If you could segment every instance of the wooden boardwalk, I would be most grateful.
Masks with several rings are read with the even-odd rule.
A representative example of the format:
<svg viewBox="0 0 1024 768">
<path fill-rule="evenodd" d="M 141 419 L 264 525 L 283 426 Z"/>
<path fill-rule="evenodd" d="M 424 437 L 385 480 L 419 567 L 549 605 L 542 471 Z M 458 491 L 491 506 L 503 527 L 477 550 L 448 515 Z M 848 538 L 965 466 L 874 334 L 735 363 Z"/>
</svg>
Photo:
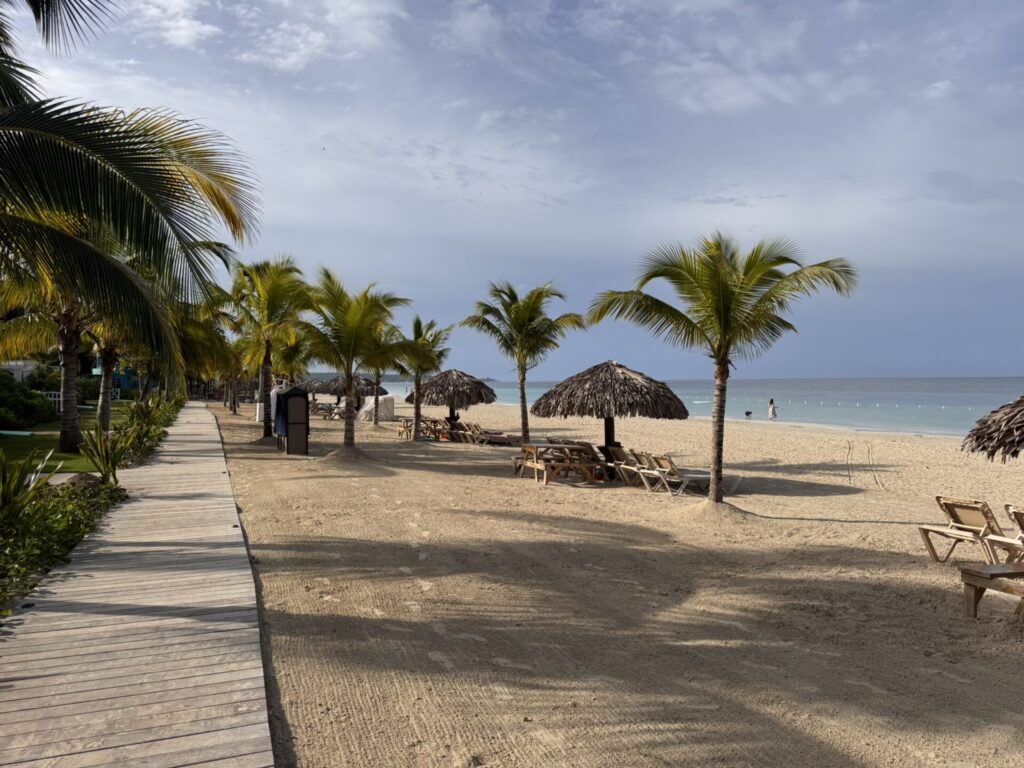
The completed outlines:
<svg viewBox="0 0 1024 768">
<path fill-rule="evenodd" d="M 13 617 L 0 626 L 0 766 L 78 768 L 88 766 L 254 768 L 273 767 L 253 578 L 214 417 L 202 404 L 187 404 L 160 451 L 147 466 L 125 471 L 120 479 L 130 494 L 75 551 L 71 564 L 53 571 Z"/>
</svg>

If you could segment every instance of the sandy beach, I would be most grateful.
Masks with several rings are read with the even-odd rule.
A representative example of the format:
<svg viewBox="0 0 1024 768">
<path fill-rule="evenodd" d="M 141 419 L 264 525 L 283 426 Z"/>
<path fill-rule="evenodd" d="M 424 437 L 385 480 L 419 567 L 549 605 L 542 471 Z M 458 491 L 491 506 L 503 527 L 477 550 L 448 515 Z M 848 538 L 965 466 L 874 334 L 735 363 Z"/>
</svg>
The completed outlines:
<svg viewBox="0 0 1024 768">
<path fill-rule="evenodd" d="M 513 449 L 399 442 L 393 427 L 358 428 L 359 459 L 325 455 L 341 443 L 342 422 L 314 421 L 310 457 L 286 457 L 256 441 L 260 431 L 248 409 L 237 417 L 211 404 L 220 422 L 236 499 L 259 574 L 276 752 L 284 765 L 311 768 L 351 766 L 1007 766 L 1024 760 L 1024 714 L 1020 710 L 1020 644 L 1024 631 L 1009 599 L 985 597 L 977 623 L 963 618 L 958 570 L 929 562 L 914 525 L 942 522 L 935 494 L 987 499 L 993 506 L 1024 501 L 1024 478 L 1018 466 L 995 465 L 961 453 L 956 439 L 787 426 L 783 423 L 729 422 L 726 435 L 727 488 L 739 482 L 729 500 L 746 514 L 710 511 L 697 496 L 681 499 L 620 486 L 556 482 L 546 487 L 511 474 Z M 674 454 L 681 465 L 707 466 L 710 426 L 706 421 L 668 422 L 623 419 L 617 433 L 623 445 Z M 534 420 L 533 434 L 600 441 L 598 420 Z M 519 429 L 517 408 L 486 405 L 464 416 L 489 428 Z"/>
</svg>

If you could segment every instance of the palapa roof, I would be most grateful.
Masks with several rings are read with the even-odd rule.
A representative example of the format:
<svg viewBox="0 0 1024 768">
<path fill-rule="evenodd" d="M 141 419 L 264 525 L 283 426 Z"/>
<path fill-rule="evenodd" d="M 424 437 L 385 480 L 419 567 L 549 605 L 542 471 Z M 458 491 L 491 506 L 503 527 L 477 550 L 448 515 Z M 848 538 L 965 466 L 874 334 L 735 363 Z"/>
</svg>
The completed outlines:
<svg viewBox="0 0 1024 768">
<path fill-rule="evenodd" d="M 300 385 L 309 392 L 317 394 L 328 394 L 336 396 L 345 396 L 344 376 L 337 376 L 330 379 L 312 379 Z M 356 393 L 365 397 L 373 396 L 375 389 L 374 381 L 360 375 L 355 375 L 355 382 Z M 382 387 L 377 387 L 375 392 L 379 395 L 388 395 L 387 390 Z"/>
<path fill-rule="evenodd" d="M 1003 405 L 979 420 L 963 441 L 961 449 L 972 452 L 984 453 L 990 461 L 999 456 L 1004 463 L 1009 458 L 1017 458 L 1024 449 L 1024 396 L 1013 402 Z"/>
<path fill-rule="evenodd" d="M 492 403 L 497 399 L 494 390 L 484 382 L 464 372 L 455 369 L 451 369 L 437 374 L 421 386 L 422 405 L 445 406 L 461 411 L 474 405 Z M 414 400 L 415 392 L 410 392 L 405 400 L 411 404 Z"/>
<path fill-rule="evenodd" d="M 683 402 L 664 382 L 658 381 L 613 361 L 608 361 L 592 367 L 563 381 L 536 400 L 530 410 L 533 415 L 541 417 L 595 417 L 600 418 L 634 416 L 667 419 L 687 419 L 689 414 Z"/>
</svg>

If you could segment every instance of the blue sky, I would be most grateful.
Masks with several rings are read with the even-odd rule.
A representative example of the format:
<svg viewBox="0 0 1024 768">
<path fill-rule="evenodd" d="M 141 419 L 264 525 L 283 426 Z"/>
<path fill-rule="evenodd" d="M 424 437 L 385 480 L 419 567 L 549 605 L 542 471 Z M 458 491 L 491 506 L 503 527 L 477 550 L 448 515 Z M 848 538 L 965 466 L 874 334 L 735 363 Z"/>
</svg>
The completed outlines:
<svg viewBox="0 0 1024 768">
<path fill-rule="evenodd" d="M 746 0 L 521 0 L 512 4 L 474 0 L 132 0 L 108 31 L 64 58 L 45 52 L 26 18 L 20 36 L 26 57 L 44 73 L 45 91 L 121 107 L 167 106 L 229 134 L 249 157 L 264 189 L 263 236 L 242 258 L 291 253 L 311 272 L 324 263 L 355 287 L 371 281 L 415 299 L 415 311 L 446 323 L 465 317 L 490 280 L 509 279 L 525 288 L 552 279 L 568 295 L 567 309 L 584 310 L 597 290 L 631 285 L 639 255 L 653 245 L 723 229 L 745 244 L 781 233 L 799 242 L 808 260 L 845 256 L 861 270 L 861 287 L 851 300 L 819 296 L 799 306 L 793 316 L 801 332 L 782 341 L 763 359 L 739 362 L 739 377 L 1024 375 L 1019 317 L 1024 271 L 1018 233 L 1024 194 L 1020 125 L 1024 124 L 1024 4 L 981 0 L 770 2 Z M 671 348 L 626 325 L 607 323 L 573 337 L 532 375 L 556 379 L 610 357 L 666 379 L 710 376 L 710 364 L 700 353 Z M 483 375 L 509 379 L 512 367 L 481 338 L 463 329 L 455 334 L 450 364 Z"/>
</svg>

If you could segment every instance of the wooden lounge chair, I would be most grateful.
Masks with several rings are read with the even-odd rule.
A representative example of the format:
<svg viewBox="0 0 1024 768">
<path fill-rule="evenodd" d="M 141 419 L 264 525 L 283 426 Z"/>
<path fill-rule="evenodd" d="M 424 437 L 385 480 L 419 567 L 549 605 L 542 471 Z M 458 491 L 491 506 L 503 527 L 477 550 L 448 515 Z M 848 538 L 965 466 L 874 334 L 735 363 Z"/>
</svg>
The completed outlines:
<svg viewBox="0 0 1024 768">
<path fill-rule="evenodd" d="M 1013 505 L 1007 504 L 1003 507 L 1016 531 L 1013 535 L 990 534 L 984 538 L 994 556 L 1000 551 L 1005 552 L 1005 563 L 1024 563 L 1024 511 Z"/>
<path fill-rule="evenodd" d="M 990 536 L 1004 537 L 1003 532 L 988 504 L 983 501 L 954 499 L 937 496 L 936 501 L 949 520 L 948 526 L 927 525 L 919 526 L 919 532 L 932 559 L 936 562 L 946 562 L 952 554 L 958 544 L 965 541 L 977 543 L 981 548 L 986 562 L 993 564 L 997 562 L 996 555 L 985 539 Z M 953 542 L 944 556 L 940 558 L 931 539 L 932 535 L 948 539 Z"/>
<path fill-rule="evenodd" d="M 661 478 L 667 490 L 679 497 L 691 484 L 696 487 L 703 486 L 703 490 L 707 491 L 710 481 L 710 473 L 703 470 L 691 470 L 678 468 L 670 456 L 651 456 L 655 470 Z"/>
<path fill-rule="evenodd" d="M 633 486 L 643 485 L 640 475 L 636 460 L 628 455 L 625 449 L 620 446 L 608 446 L 607 449 L 613 465 L 619 476 L 625 484 Z"/>
<path fill-rule="evenodd" d="M 1002 564 L 978 565 L 960 565 L 961 577 L 964 587 L 964 605 L 966 618 L 977 618 L 978 604 L 987 590 L 999 591 L 1020 598 L 1015 610 L 1016 615 L 1024 614 L 1024 567 L 1018 563 Z"/>
</svg>

